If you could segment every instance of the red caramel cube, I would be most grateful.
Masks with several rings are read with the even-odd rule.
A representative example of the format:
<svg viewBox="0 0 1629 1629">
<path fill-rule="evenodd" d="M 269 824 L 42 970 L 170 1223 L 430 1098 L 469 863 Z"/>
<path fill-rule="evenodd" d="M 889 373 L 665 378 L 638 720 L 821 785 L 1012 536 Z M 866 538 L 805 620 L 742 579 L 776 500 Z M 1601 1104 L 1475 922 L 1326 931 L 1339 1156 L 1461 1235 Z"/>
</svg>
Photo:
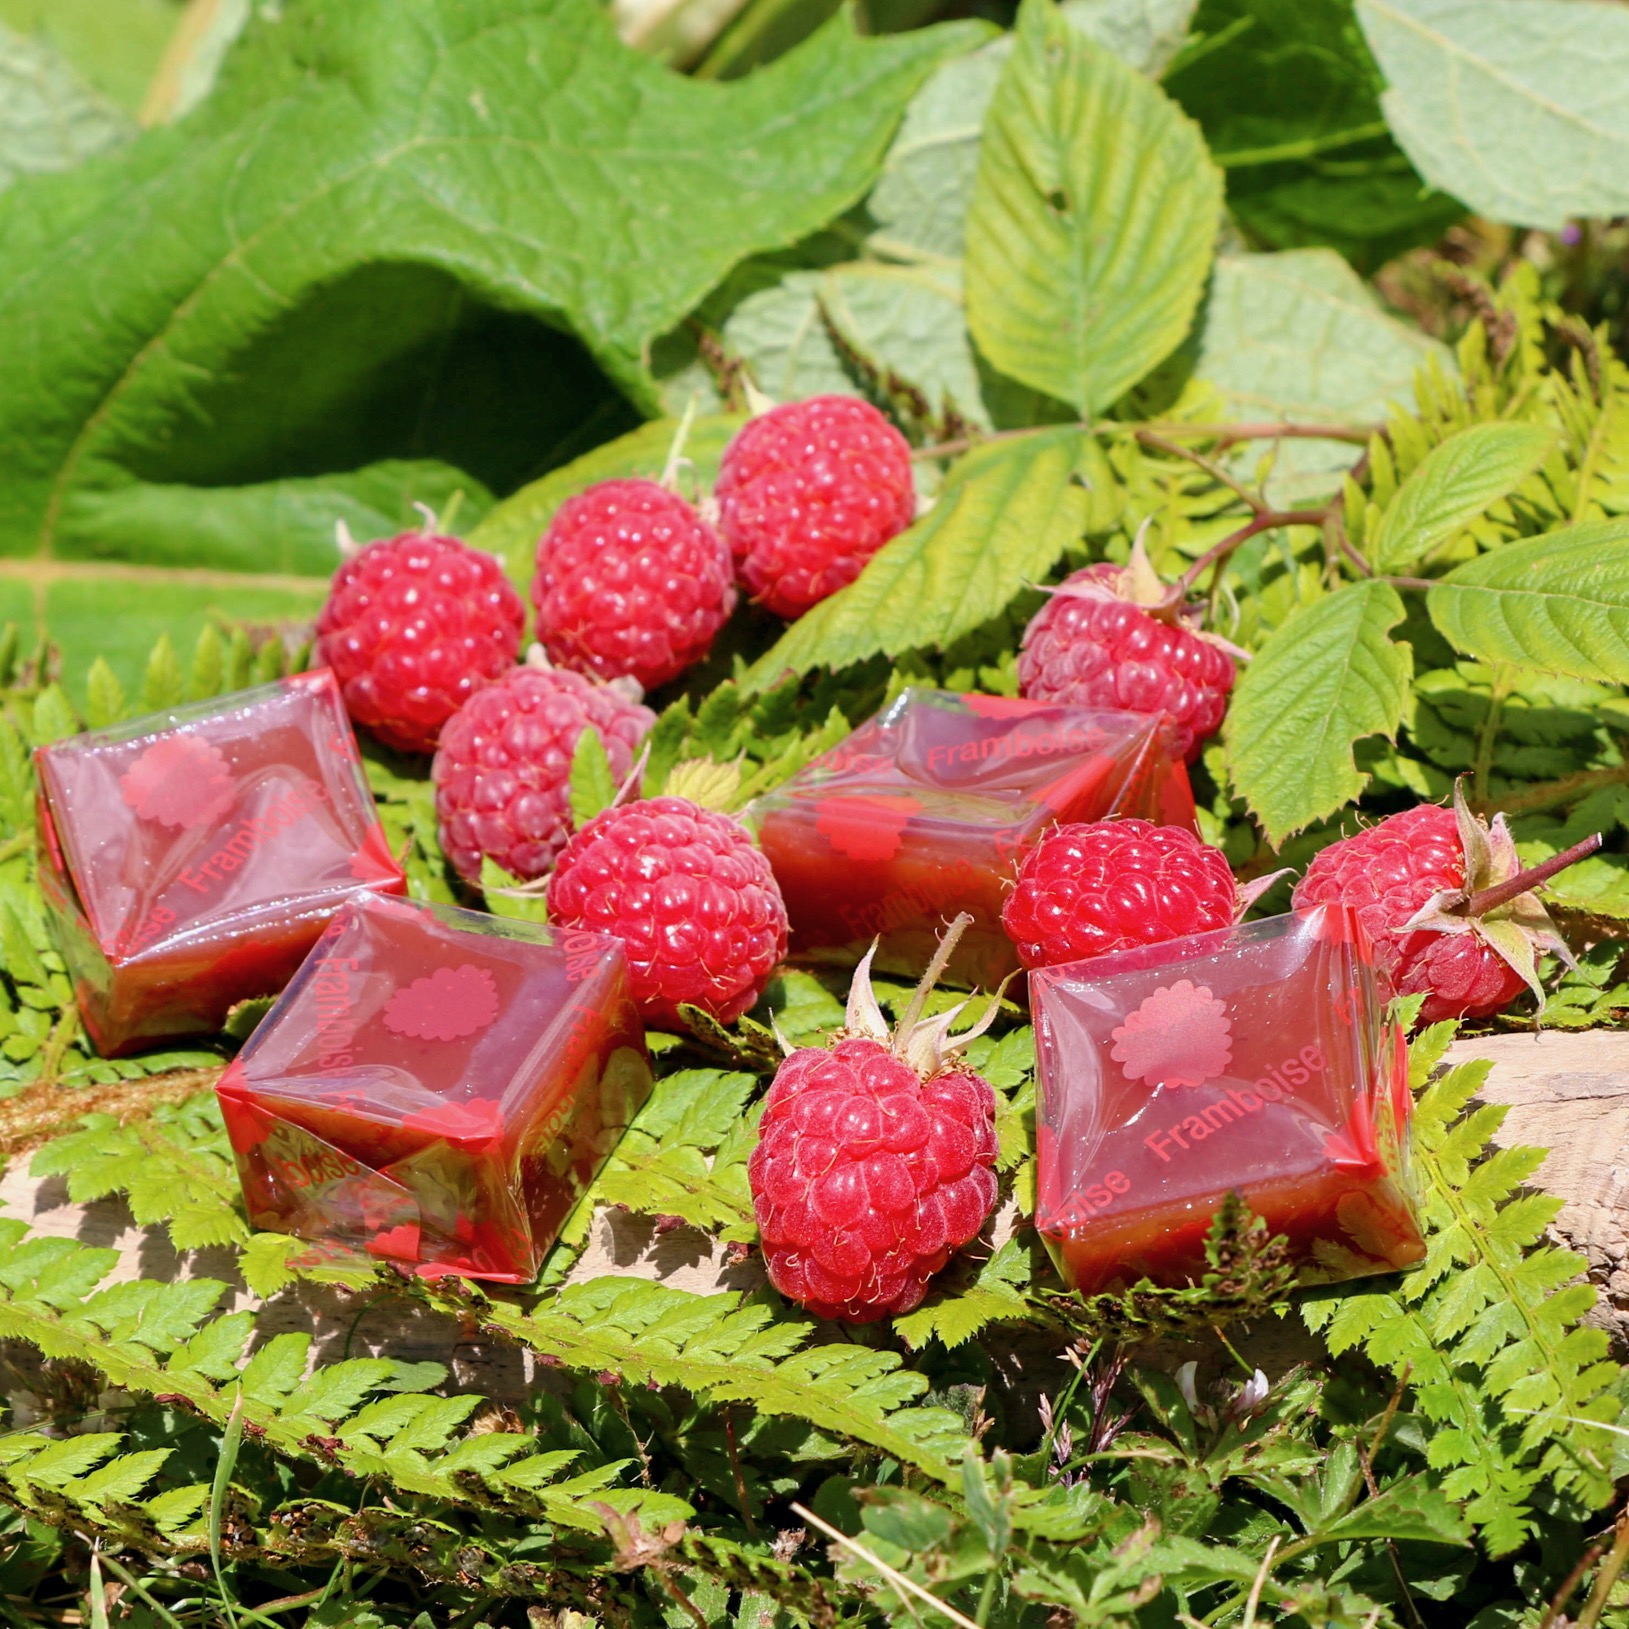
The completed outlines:
<svg viewBox="0 0 1629 1629">
<path fill-rule="evenodd" d="M 339 905 L 362 889 L 402 893 L 406 882 L 382 831 L 335 680 L 326 669 L 56 743 L 37 750 L 39 875 L 55 938 L 66 962 L 87 1032 L 103 1055 L 219 1030 L 233 1004 L 282 989 Z"/>
<path fill-rule="evenodd" d="M 1194 809 L 1185 767 L 1167 726 L 1156 717 L 981 695 L 912 689 L 754 806 L 760 844 L 771 862 L 788 907 L 793 953 L 840 961 L 854 961 L 880 935 L 877 967 L 917 975 L 931 958 L 945 923 L 963 910 L 974 915 L 950 968 L 951 980 L 990 987 L 1020 966 L 1000 921 L 1005 892 L 1023 855 L 1052 824 L 1126 815 L 1194 828 Z"/>
<path fill-rule="evenodd" d="M 1144 1278 L 1177 1287 L 1203 1275 L 1205 1234 L 1227 1193 L 1237 1190 L 1273 1233 L 1287 1235 L 1305 1282 L 1323 1282 L 1404 1268 L 1422 1259 L 1424 1247 L 1408 1172 L 1406 1130 L 1412 1101 L 1400 1031 L 1383 1020 L 1370 949 L 1354 916 L 1331 906 L 1030 974 L 1040 1086 L 1036 1224 L 1068 1284 L 1087 1294 Z"/>
<path fill-rule="evenodd" d="M 533 1280 L 563 1221 L 651 1090 L 651 1072 L 620 942 L 588 932 L 559 932 L 463 910 L 363 894 L 345 906 L 217 1087 L 253 1226 L 363 1250 L 422 1270 L 519 1283 Z"/>
</svg>

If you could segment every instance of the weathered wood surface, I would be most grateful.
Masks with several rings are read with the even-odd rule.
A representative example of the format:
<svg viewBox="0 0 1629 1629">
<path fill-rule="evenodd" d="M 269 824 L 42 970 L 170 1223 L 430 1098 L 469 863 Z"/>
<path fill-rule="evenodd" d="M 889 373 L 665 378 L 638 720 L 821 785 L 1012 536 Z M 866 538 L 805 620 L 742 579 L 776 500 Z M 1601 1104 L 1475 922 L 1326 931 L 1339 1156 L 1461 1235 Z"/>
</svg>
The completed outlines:
<svg viewBox="0 0 1629 1629">
<path fill-rule="evenodd" d="M 1550 1033 L 1478 1038 L 1455 1044 L 1450 1061 L 1482 1057 L 1494 1062 L 1481 1100 L 1510 1106 L 1499 1142 L 1538 1145 L 1551 1150 L 1536 1183 L 1565 1200 L 1554 1235 L 1587 1257 L 1590 1276 L 1604 1294 L 1599 1318 L 1629 1349 L 1629 1032 Z M 259 1321 L 260 1338 L 295 1328 L 313 1333 L 321 1360 L 375 1354 L 451 1361 L 459 1385 L 503 1400 L 522 1395 L 537 1379 L 525 1354 L 469 1336 L 452 1323 L 392 1295 L 359 1300 L 321 1287 L 299 1286 L 266 1305 Z M 255 1304 L 236 1276 L 230 1250 L 203 1250 L 178 1256 L 161 1230 L 136 1228 L 121 1200 L 73 1206 L 60 1179 L 33 1179 L 24 1153 L 0 1179 L 2 1213 L 28 1219 L 36 1230 L 118 1250 L 117 1277 L 216 1277 L 233 1284 L 232 1305 Z M 683 1227 L 658 1234 L 647 1219 L 602 1212 L 572 1279 L 615 1273 L 658 1279 L 689 1291 L 750 1290 L 763 1282 L 757 1259 L 731 1265 L 708 1237 Z M 1273 1374 L 1315 1350 L 1297 1325 L 1255 1332 L 1246 1353 Z M 1010 1357 L 1019 1390 L 1051 1388 L 1047 1355 L 1020 1341 Z M 0 1364 L 0 1387 L 27 1385 L 27 1362 L 16 1352 L 9 1380 Z"/>
</svg>

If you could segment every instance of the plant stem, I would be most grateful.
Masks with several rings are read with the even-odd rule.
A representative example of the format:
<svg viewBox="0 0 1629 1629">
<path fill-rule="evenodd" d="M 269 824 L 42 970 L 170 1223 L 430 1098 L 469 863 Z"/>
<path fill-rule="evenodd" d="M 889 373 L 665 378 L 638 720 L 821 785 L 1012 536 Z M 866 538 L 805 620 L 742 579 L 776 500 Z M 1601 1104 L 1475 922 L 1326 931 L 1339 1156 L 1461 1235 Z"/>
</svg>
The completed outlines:
<svg viewBox="0 0 1629 1629">
<path fill-rule="evenodd" d="M 1490 694 L 1489 706 L 1478 731 L 1472 781 L 1472 801 L 1480 802 L 1486 799 L 1497 735 L 1505 702 L 1510 686 L 1508 671 L 1502 666 L 1495 671 Z"/>
<path fill-rule="evenodd" d="M 1568 803 L 1591 791 L 1629 782 L 1629 761 L 1621 765 L 1599 770 L 1586 771 L 1531 786 L 1522 791 L 1486 801 L 1473 801 L 1473 808 L 1484 814 L 1499 812 L 1510 814 L 1534 813 Z"/>
<path fill-rule="evenodd" d="M 1250 522 L 1224 538 L 1194 562 L 1176 585 L 1173 597 L 1179 600 L 1187 595 L 1206 570 L 1224 560 L 1252 537 L 1264 531 L 1291 525 L 1322 526 L 1326 513 L 1322 510 L 1304 510 L 1278 511 L 1269 509 L 1257 513 Z"/>
<path fill-rule="evenodd" d="M 1556 1590 L 1537 1629 L 1553 1629 L 1585 1574 L 1605 1552 L 1606 1545 L 1597 1542 L 1586 1550 Z"/>
<path fill-rule="evenodd" d="M 1629 1557 L 1629 1511 L 1618 1518 L 1614 1543 L 1599 1573 L 1578 1623 L 1579 1629 L 1595 1629 L 1609 1597 Z"/>
<path fill-rule="evenodd" d="M 1381 427 L 1271 421 L 1236 423 L 1196 423 L 1154 420 L 1139 425 L 1109 421 L 1093 424 L 1086 421 L 1015 428 L 966 436 L 913 449 L 910 457 L 919 460 L 953 457 L 985 443 L 1029 437 L 1047 430 L 1072 427 L 1093 435 L 1134 435 L 1140 440 L 1149 434 L 1165 437 L 1192 437 L 1216 442 L 1220 451 L 1241 442 L 1286 439 L 1332 440 L 1365 447 Z"/>
<path fill-rule="evenodd" d="M 1200 452 L 1183 447 L 1148 429 L 1143 428 L 1136 431 L 1136 438 L 1141 445 L 1191 462 L 1217 482 L 1233 491 L 1258 515 L 1270 508 L 1264 498 L 1217 463 Z"/>
<path fill-rule="evenodd" d="M 1463 908 L 1463 914 L 1478 917 L 1541 885 L 1551 877 L 1599 849 L 1602 843 L 1602 834 L 1595 833 L 1535 866 L 1522 871 L 1504 882 L 1470 896 Z"/>
</svg>

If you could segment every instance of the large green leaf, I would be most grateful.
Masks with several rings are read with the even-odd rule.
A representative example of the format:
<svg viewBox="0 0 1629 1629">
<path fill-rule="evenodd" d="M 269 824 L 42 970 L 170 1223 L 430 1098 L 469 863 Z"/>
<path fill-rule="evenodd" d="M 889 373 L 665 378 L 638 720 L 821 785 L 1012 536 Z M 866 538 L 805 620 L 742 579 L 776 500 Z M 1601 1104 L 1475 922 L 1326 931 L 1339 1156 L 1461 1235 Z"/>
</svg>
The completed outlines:
<svg viewBox="0 0 1629 1629">
<path fill-rule="evenodd" d="M 1512 491 L 1537 468 L 1557 438 L 1547 426 L 1519 423 L 1489 423 L 1467 427 L 1436 447 L 1406 479 L 1387 508 L 1372 544 L 1373 556 L 1381 572 L 1398 572 L 1414 565 Z"/>
<path fill-rule="evenodd" d="M 1458 649 L 1485 662 L 1514 664 L 1579 678 L 1629 683 L 1629 521 L 1615 519 L 1578 525 L 1498 548 L 1456 568 L 1429 591 L 1426 604 L 1434 624 Z"/>
<path fill-rule="evenodd" d="M 72 567 L 109 558 L 199 569 L 326 575 L 333 565 L 332 525 L 348 484 L 382 460 L 412 459 L 464 470 L 478 485 L 503 491 L 634 422 L 621 390 L 653 400 L 645 351 L 744 255 L 799 238 L 856 199 L 870 182 L 905 101 L 934 62 L 972 36 L 952 29 L 869 43 L 839 20 L 790 57 L 737 86 L 696 85 L 621 47 L 592 0 L 300 0 L 252 22 L 214 96 L 186 120 L 67 175 L 27 179 L 0 198 L 0 553 Z M 104 616 L 124 607 L 126 588 L 103 597 Z"/>
<path fill-rule="evenodd" d="M 1487 217 L 1514 224 L 1558 230 L 1570 218 L 1613 215 L 1629 211 L 1629 17 L 1622 7 L 1551 0 L 1358 0 L 1358 17 L 1390 88 L 1381 101 L 1391 129 L 1421 175 Z"/>
<path fill-rule="evenodd" d="M 655 420 L 586 454 L 525 487 L 495 507 L 469 536 L 468 542 L 502 558 L 515 582 L 524 588 L 529 583 L 535 567 L 535 547 L 559 506 L 569 497 L 601 481 L 633 477 L 656 479 L 664 472 L 679 426 L 675 420 Z M 744 421 L 741 417 L 713 416 L 695 419 L 688 432 L 681 452 L 692 473 L 690 478 L 681 477 L 680 490 L 689 493 L 691 478 L 701 489 L 713 484 L 724 448 Z"/>
<path fill-rule="evenodd" d="M 1274 844 L 1357 798 L 1370 778 L 1355 766 L 1352 744 L 1374 734 L 1394 735 L 1402 720 L 1412 674 L 1411 649 L 1389 638 L 1389 630 L 1404 619 L 1404 606 L 1393 587 L 1373 579 L 1347 586 L 1292 613 L 1243 670 L 1227 716 L 1225 732 L 1227 762 L 1233 784 Z"/>
<path fill-rule="evenodd" d="M 1433 242 L 1463 210 L 1457 201 L 1423 187 L 1389 135 L 1380 107 L 1381 80 L 1352 14 L 1352 0 L 1204 0 L 1195 19 L 1196 46 L 1177 59 L 1166 78 L 1167 89 L 1201 125 L 1215 157 L 1226 173 L 1229 209 L 1250 233 L 1270 248 L 1327 244 L 1366 268 L 1416 244 Z"/>
<path fill-rule="evenodd" d="M 1220 181 L 1197 130 L 1151 83 L 1070 26 L 1047 0 L 1024 0 L 1013 48 L 987 119 L 967 240 L 967 296 L 971 330 L 981 350 L 1000 371 L 1089 414 L 1108 407 L 1178 345 L 1187 331 L 1208 270 L 1220 206 Z"/>
<path fill-rule="evenodd" d="M 1451 368 L 1448 349 L 1387 314 L 1364 282 L 1339 256 L 1325 249 L 1218 256 L 1195 344 L 1194 375 L 1220 388 L 1228 415 L 1240 420 L 1292 420 L 1357 428 L 1379 424 L 1393 403 L 1411 404 L 1413 371 L 1431 357 Z M 1340 441 L 1296 440 L 1281 444 L 1274 470 L 1275 492 L 1281 496 L 1329 488 L 1361 449 Z"/>
<path fill-rule="evenodd" d="M 821 312 L 857 365 L 874 380 L 878 391 L 947 436 L 964 429 L 1033 424 L 1047 418 L 1049 406 L 1042 397 L 982 368 L 967 335 L 959 267 L 900 267 L 859 263 L 830 269 L 817 288 Z"/>
<path fill-rule="evenodd" d="M 973 196 L 984 118 L 1013 44 L 1011 35 L 1003 35 L 980 49 L 942 64 L 912 100 L 866 207 L 876 226 L 871 242 L 884 252 L 960 258 L 963 253 L 966 220 Z M 1069 24 L 1143 73 L 1157 73 L 1181 42 L 1195 0 L 1065 0 L 1060 11 Z"/>
<path fill-rule="evenodd" d="M 133 126 L 114 108 L 97 95 L 48 41 L 21 37 L 0 25 L 0 188 L 19 175 L 67 168 L 125 136 Z"/>
<path fill-rule="evenodd" d="M 1060 427 L 1008 442 L 986 443 L 958 463 L 930 512 L 873 557 L 857 580 L 808 611 L 752 669 L 748 680 L 757 688 L 767 687 L 786 674 L 821 667 L 840 668 L 879 653 L 894 656 L 912 649 L 941 649 L 998 613 L 1027 585 L 1043 577 L 1084 525 L 1088 493 L 1073 479 L 1083 446 L 1080 432 Z"/>
</svg>

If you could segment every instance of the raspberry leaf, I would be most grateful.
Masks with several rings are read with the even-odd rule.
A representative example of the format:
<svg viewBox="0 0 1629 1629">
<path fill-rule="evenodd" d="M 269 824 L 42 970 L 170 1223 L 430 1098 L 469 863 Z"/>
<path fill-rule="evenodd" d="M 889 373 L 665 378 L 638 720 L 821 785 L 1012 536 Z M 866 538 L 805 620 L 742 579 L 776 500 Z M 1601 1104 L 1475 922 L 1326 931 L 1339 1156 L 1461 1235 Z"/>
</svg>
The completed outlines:
<svg viewBox="0 0 1629 1629">
<path fill-rule="evenodd" d="M 610 806 L 618 791 L 604 742 L 598 730 L 590 725 L 582 730 L 574 750 L 570 774 L 570 802 L 573 824 L 579 829 L 595 816 Z"/>
<path fill-rule="evenodd" d="M 749 672 L 748 682 L 754 689 L 766 689 L 787 673 L 822 667 L 841 668 L 875 654 L 947 646 L 1000 611 L 1029 583 L 1044 576 L 1083 527 L 1088 495 L 1073 477 L 1084 446 L 1080 431 L 1060 427 L 1008 442 L 993 442 L 971 452 L 953 469 L 933 509 L 877 553 L 854 582 L 806 612 Z M 1114 479 L 1104 460 L 1097 458 L 1107 480 Z"/>
<path fill-rule="evenodd" d="M 1513 490 L 1535 470 L 1556 442 L 1556 432 L 1547 426 L 1517 423 L 1491 423 L 1470 426 L 1436 447 L 1401 485 L 1370 541 L 1371 556 L 1379 572 L 1400 572 L 1412 568 Z"/>
<path fill-rule="evenodd" d="M 1629 522 L 1622 518 L 1584 523 L 1504 545 L 1457 567 L 1429 591 L 1426 603 L 1433 623 L 1457 649 L 1486 662 L 1504 662 L 1584 679 L 1629 682 Z"/>
<path fill-rule="evenodd" d="M 1380 103 L 1395 137 L 1423 178 L 1494 221 L 1559 230 L 1572 217 L 1616 215 L 1629 209 L 1629 131 L 1616 98 L 1592 98 L 1580 83 L 1580 64 L 1588 64 L 1587 84 L 1616 84 L 1629 69 L 1629 17 L 1614 7 L 1573 9 L 1503 0 L 1466 5 L 1457 0 L 1357 0 L 1357 17 L 1388 85 Z"/>
<path fill-rule="evenodd" d="M 1198 130 L 1152 83 L 1069 26 L 1049 0 L 1024 0 L 1012 50 L 987 117 L 967 238 L 967 297 L 970 329 L 981 350 L 999 370 L 1090 415 L 1106 409 L 1176 348 L 1186 334 L 1208 272 L 1220 211 L 1221 183 Z"/>
<path fill-rule="evenodd" d="M 865 192 L 906 101 L 935 62 L 984 33 L 953 27 L 868 42 L 843 15 L 787 56 L 738 83 L 699 85 L 621 47 L 603 10 L 585 0 L 305 0 L 295 21 L 259 15 L 238 44 L 225 85 L 177 129 L 149 132 L 90 168 L 15 185 L 0 200 L 0 439 L 10 450 L 0 513 L 5 552 L 40 565 L 4 585 L 0 613 L 33 626 L 37 587 L 48 627 L 86 660 L 99 646 L 125 682 L 161 628 L 212 605 L 246 618 L 309 613 L 331 569 L 335 513 L 360 537 L 411 522 L 411 499 L 441 508 L 460 486 L 471 503 L 538 466 L 593 424 L 629 422 L 624 392 L 655 405 L 647 350 L 744 257 L 813 232 Z M 210 572 L 173 585 L 166 567 Z"/>
<path fill-rule="evenodd" d="M 1225 726 L 1226 760 L 1233 784 L 1274 844 L 1356 798 L 1370 779 L 1356 766 L 1351 749 L 1357 741 L 1379 733 L 1392 738 L 1403 720 L 1413 668 L 1411 649 L 1389 638 L 1389 630 L 1404 619 L 1404 608 L 1395 588 L 1371 578 L 1343 588 L 1293 612 L 1241 674 Z"/>
</svg>

